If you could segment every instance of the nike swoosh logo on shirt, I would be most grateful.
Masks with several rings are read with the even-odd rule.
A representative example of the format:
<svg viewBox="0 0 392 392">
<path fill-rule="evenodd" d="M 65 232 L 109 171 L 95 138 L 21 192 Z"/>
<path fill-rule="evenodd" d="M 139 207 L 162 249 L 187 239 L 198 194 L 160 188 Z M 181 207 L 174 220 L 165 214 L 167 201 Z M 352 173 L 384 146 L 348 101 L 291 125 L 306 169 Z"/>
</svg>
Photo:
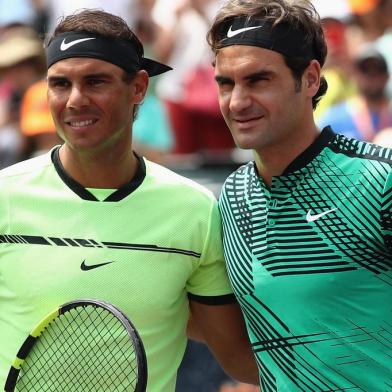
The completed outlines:
<svg viewBox="0 0 392 392">
<path fill-rule="evenodd" d="M 79 43 L 90 40 L 97 39 L 94 37 L 90 37 L 92 38 L 85 38 L 79 39 L 66 43 L 64 38 L 61 44 L 60 49 L 62 51 L 64 51 L 73 46 Z"/>
<path fill-rule="evenodd" d="M 85 260 L 83 260 L 80 267 L 82 271 L 87 271 L 103 266 L 108 264 L 113 263 L 113 261 L 107 262 L 96 264 L 90 265 L 86 265 Z"/>
<path fill-rule="evenodd" d="M 230 38 L 235 36 L 239 34 L 250 30 L 257 29 L 263 26 L 257 26 L 247 27 L 235 30 L 232 30 L 232 26 L 231 25 L 227 33 L 227 37 Z"/>
<path fill-rule="evenodd" d="M 334 208 L 327 211 L 325 211 L 321 213 L 313 215 L 311 214 L 311 210 L 309 210 L 306 216 L 307 223 L 308 222 L 313 222 L 319 219 L 325 215 L 326 215 L 336 210 L 338 208 Z"/>
</svg>

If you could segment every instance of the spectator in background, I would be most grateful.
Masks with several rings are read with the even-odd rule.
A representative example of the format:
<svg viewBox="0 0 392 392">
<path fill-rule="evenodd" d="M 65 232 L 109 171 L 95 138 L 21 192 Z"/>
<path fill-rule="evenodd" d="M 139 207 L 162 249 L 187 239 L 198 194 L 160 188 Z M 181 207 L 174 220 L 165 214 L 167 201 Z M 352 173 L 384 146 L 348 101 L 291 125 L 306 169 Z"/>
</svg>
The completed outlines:
<svg viewBox="0 0 392 392">
<path fill-rule="evenodd" d="M 47 85 L 46 80 L 41 79 L 29 87 L 23 96 L 21 105 L 20 118 L 20 129 L 26 140 L 26 151 L 25 155 L 30 157 L 42 154 L 48 151 L 54 146 L 61 143 L 61 140 L 58 136 L 55 130 L 55 126 L 50 112 L 47 100 Z"/>
<path fill-rule="evenodd" d="M 389 73 L 385 59 L 374 45 L 368 44 L 361 49 L 354 61 L 353 78 L 354 76 L 358 89 L 358 93 L 343 102 L 333 106 L 318 120 L 318 126 L 322 128 L 329 125 L 338 132 L 345 134 L 347 136 L 366 141 L 372 141 L 378 132 L 383 129 L 392 126 L 392 109 L 388 98 L 386 94 L 386 87 L 389 77 Z"/>
<path fill-rule="evenodd" d="M 165 108 L 159 99 L 156 97 L 154 87 L 156 83 L 153 82 L 151 87 L 139 109 L 133 128 L 133 138 L 136 151 L 150 160 L 162 164 L 168 161 L 167 157 L 173 146 L 173 141 L 170 124 Z"/>
<path fill-rule="evenodd" d="M 4 26 L 0 32 L 0 105 L 4 111 L 15 96 L 19 98 L 30 84 L 39 78 L 44 74 L 44 63 L 42 42 L 37 35 L 34 30 L 27 26 L 17 25 Z M 4 117 L 0 117 L 0 125 L 4 121 Z M 3 116 L 7 115 L 3 112 Z"/>
<path fill-rule="evenodd" d="M 378 48 L 385 58 L 388 65 L 390 71 L 392 68 L 392 0 L 383 0 L 381 5 L 382 9 L 382 18 L 384 22 L 385 30 L 382 36 L 378 38 L 375 42 Z M 392 78 L 390 78 L 387 87 L 387 93 L 390 99 L 392 99 Z"/>
<path fill-rule="evenodd" d="M 217 93 L 211 63 L 212 59 L 205 38 L 212 17 L 218 5 L 217 0 L 177 0 L 169 2 L 165 0 L 158 0 L 153 11 L 153 17 L 159 28 L 155 49 L 156 56 L 162 61 L 170 64 L 174 69 L 170 74 L 164 75 L 157 81 L 157 96 L 162 99 L 167 109 L 173 133 L 175 154 L 193 154 L 208 153 L 212 153 L 216 156 L 222 152 L 227 158 L 227 153 L 232 151 L 234 144 L 220 113 L 217 98 Z"/>
<path fill-rule="evenodd" d="M 19 114 L 21 98 L 28 87 L 37 80 L 42 77 L 45 71 L 45 65 L 42 42 L 38 37 L 34 30 L 27 26 L 17 25 L 10 25 L 1 29 L 0 36 L 0 156 L 0 164 L 2 168 L 23 158 L 23 139 L 20 133 L 19 126 Z"/>
<path fill-rule="evenodd" d="M 320 15 L 328 49 L 328 52 L 323 74 L 328 83 L 328 88 L 327 92 L 315 110 L 315 117 L 318 118 L 325 113 L 325 111 L 333 105 L 346 99 L 355 93 L 356 89 L 355 83 L 352 77 L 352 63 L 350 54 L 348 48 L 346 33 L 347 25 L 351 15 L 347 1 L 343 0 L 332 0 L 328 1 L 322 0 L 313 0 L 313 4 Z"/>
<path fill-rule="evenodd" d="M 165 107 L 156 94 L 156 84 L 161 76 L 156 78 L 150 79 L 148 90 L 143 103 L 139 108 L 136 120 L 133 127 L 133 138 L 135 150 L 148 159 L 155 162 L 164 164 L 167 163 L 168 155 L 173 146 L 173 142 L 172 131 Z M 136 21 L 135 32 L 142 42 L 144 47 L 146 56 L 154 57 L 154 47 L 158 32 L 158 28 L 152 17 L 152 10 L 155 4 L 155 0 L 137 0 L 138 14 Z"/>
<path fill-rule="evenodd" d="M 365 43 L 373 42 L 377 40 L 385 34 L 392 24 L 392 0 L 347 0 L 349 4 L 352 16 L 347 33 L 350 46 L 350 50 L 354 55 L 358 47 L 360 47 Z"/>
<path fill-rule="evenodd" d="M 347 0 L 352 14 L 352 17 L 347 31 L 348 37 L 348 41 L 350 45 L 350 52 L 354 55 L 356 52 L 357 48 L 363 46 L 364 43 L 372 42 L 382 35 L 385 28 L 382 22 L 382 14 L 380 4 L 383 0 Z"/>
</svg>

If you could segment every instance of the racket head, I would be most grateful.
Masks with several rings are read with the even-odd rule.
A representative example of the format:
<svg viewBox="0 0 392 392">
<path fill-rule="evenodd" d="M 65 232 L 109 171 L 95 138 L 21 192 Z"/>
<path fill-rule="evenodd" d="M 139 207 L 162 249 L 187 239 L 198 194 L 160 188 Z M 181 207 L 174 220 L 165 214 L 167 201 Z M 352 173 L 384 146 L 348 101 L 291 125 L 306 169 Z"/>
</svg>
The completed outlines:
<svg viewBox="0 0 392 392">
<path fill-rule="evenodd" d="M 5 386 L 5 392 L 32 392 L 36 391 L 47 392 L 55 391 L 72 392 L 82 391 L 87 392 L 121 391 L 126 392 L 145 392 L 147 383 L 147 360 L 142 341 L 137 330 L 127 316 L 120 310 L 112 304 L 94 299 L 80 299 L 63 304 L 46 316 L 33 330 L 22 345 L 10 369 Z"/>
</svg>

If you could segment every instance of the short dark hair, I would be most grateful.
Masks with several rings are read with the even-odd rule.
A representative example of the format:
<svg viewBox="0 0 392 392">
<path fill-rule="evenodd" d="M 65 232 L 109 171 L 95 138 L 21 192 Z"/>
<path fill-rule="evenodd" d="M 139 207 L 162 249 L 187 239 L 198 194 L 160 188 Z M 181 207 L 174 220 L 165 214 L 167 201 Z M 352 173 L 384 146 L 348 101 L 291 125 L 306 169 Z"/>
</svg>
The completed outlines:
<svg viewBox="0 0 392 392">
<path fill-rule="evenodd" d="M 311 46 L 314 54 L 314 59 L 318 61 L 321 67 L 324 65 L 327 54 L 327 46 L 323 31 L 320 17 L 311 2 L 307 0 L 299 0 L 292 2 L 285 0 L 226 0 L 219 10 L 207 35 L 207 40 L 215 55 L 221 47 L 221 28 L 231 20 L 239 16 L 247 17 L 252 20 L 259 20 L 268 21 L 273 27 L 282 24 L 287 24 L 302 33 L 306 43 Z M 284 60 L 286 64 L 291 71 L 296 82 L 296 89 L 301 88 L 301 78 L 310 61 L 299 56 L 295 57 L 290 57 L 283 55 Z M 322 96 L 326 93 L 328 86 L 326 79 L 322 75 L 319 89 L 311 102 L 314 110 Z"/>
<path fill-rule="evenodd" d="M 82 9 L 82 10 L 70 15 L 63 17 L 57 25 L 54 31 L 47 41 L 47 46 L 49 45 L 53 38 L 62 33 L 74 31 L 75 32 L 83 32 L 95 34 L 114 40 L 121 40 L 130 41 L 136 49 L 141 58 L 144 53 L 143 46 L 139 39 L 122 18 L 99 9 Z"/>
</svg>

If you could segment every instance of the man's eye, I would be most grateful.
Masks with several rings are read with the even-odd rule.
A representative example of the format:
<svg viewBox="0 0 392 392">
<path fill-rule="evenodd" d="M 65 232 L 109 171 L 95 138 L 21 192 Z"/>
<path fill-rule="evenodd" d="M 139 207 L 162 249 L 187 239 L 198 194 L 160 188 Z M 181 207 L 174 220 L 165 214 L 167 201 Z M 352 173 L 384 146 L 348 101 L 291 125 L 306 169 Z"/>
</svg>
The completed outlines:
<svg viewBox="0 0 392 392">
<path fill-rule="evenodd" d="M 93 86 L 99 85 L 104 83 L 104 80 L 100 79 L 89 79 L 89 84 Z"/>
<path fill-rule="evenodd" d="M 220 80 L 222 81 L 217 81 L 217 83 L 219 91 L 227 91 L 232 90 L 234 85 L 233 82 L 226 80 Z"/>
<path fill-rule="evenodd" d="M 250 79 L 250 83 L 253 84 L 255 84 L 259 82 L 268 81 L 269 79 L 269 78 L 265 76 L 261 76 L 259 77 L 258 77 Z"/>
<path fill-rule="evenodd" d="M 218 86 L 221 87 L 229 86 L 230 84 L 227 82 L 218 82 Z"/>
<path fill-rule="evenodd" d="M 58 80 L 50 82 L 50 87 L 55 88 L 64 88 L 69 86 L 69 82 L 65 80 Z"/>
</svg>

